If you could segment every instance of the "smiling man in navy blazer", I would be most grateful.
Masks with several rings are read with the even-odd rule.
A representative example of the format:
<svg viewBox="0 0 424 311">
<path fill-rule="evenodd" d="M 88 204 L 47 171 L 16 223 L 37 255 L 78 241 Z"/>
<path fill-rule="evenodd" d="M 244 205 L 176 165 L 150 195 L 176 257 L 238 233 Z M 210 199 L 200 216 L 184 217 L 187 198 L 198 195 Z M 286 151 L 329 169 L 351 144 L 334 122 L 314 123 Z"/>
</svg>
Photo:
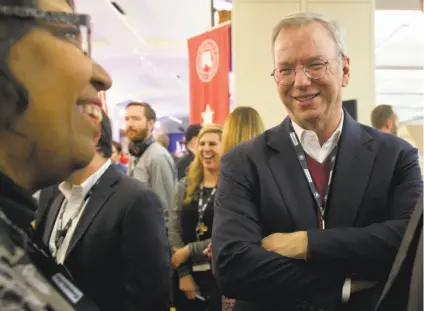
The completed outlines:
<svg viewBox="0 0 424 311">
<path fill-rule="evenodd" d="M 290 115 L 282 123 L 250 141 L 235 147 L 222 157 L 212 238 L 212 250 L 216 277 L 224 295 L 238 300 L 234 310 L 281 311 L 313 310 L 320 311 L 370 311 L 374 309 L 402 239 L 411 211 L 422 191 L 422 182 L 416 149 L 403 140 L 357 123 L 342 108 L 342 88 L 348 85 L 350 74 L 350 62 L 340 27 L 325 17 L 311 13 L 294 13 L 282 19 L 274 29 L 274 77 L 280 97 Z"/>
</svg>

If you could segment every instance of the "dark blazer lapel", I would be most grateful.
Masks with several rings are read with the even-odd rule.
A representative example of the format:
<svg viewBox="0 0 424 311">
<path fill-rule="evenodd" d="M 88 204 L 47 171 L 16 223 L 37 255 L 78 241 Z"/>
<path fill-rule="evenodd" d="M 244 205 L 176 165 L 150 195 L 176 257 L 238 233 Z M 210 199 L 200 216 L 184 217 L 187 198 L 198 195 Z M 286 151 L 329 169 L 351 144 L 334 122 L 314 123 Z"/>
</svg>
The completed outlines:
<svg viewBox="0 0 424 311">
<path fill-rule="evenodd" d="M 372 137 L 362 129 L 358 123 L 350 117 L 350 116 L 345 110 L 343 128 L 339 143 L 339 148 L 335 168 L 332 179 L 328 203 L 328 208 L 326 217 L 327 223 L 327 227 L 348 227 L 353 225 L 365 191 L 367 187 L 370 174 L 373 166 L 375 154 L 372 143 Z"/>
<path fill-rule="evenodd" d="M 390 273 L 385 286 L 379 300 L 378 305 L 379 306 L 389 292 L 399 272 L 402 267 L 404 261 L 408 254 L 411 243 L 415 237 L 416 231 L 420 222 L 422 222 L 423 208 L 423 197 L 422 194 L 420 198 L 417 202 L 417 204 L 412 214 L 403 238 L 401 244 L 394 262 Z M 375 309 L 378 310 L 378 308 Z"/>
<path fill-rule="evenodd" d="M 45 223 L 43 232 L 44 232 L 42 237 L 44 244 L 48 247 L 53 228 L 64 199 L 63 195 L 59 190 L 58 193 L 53 202 L 49 207 L 44 210 L 47 214 L 46 222 Z"/>
<path fill-rule="evenodd" d="M 83 236 L 99 212 L 110 197 L 115 191 L 113 186 L 118 180 L 121 173 L 117 171 L 117 169 L 114 165 L 110 165 L 110 166 L 100 178 L 98 185 L 97 185 L 80 218 L 70 242 L 69 246 L 67 250 L 66 259 L 75 247 L 78 242 Z"/>
<path fill-rule="evenodd" d="M 304 175 L 289 135 L 290 132 L 289 127 L 290 118 L 286 118 L 282 124 L 272 129 L 268 133 L 268 146 L 270 147 L 269 158 L 269 167 L 277 185 L 283 200 L 286 204 L 289 213 L 292 217 L 297 226 L 296 230 L 304 230 L 318 227 L 317 207 L 309 188 L 308 184 Z"/>
</svg>

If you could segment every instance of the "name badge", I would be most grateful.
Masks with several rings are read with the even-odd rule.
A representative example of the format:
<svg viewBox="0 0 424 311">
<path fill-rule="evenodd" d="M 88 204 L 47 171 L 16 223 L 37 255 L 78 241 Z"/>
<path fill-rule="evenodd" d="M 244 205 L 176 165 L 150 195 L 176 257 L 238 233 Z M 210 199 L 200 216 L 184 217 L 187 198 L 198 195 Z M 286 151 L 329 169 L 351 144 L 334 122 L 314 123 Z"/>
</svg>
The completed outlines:
<svg viewBox="0 0 424 311">
<path fill-rule="evenodd" d="M 192 266 L 192 271 L 195 272 L 202 272 L 211 270 L 211 268 L 212 268 L 210 263 L 204 263 L 200 264 L 197 264 Z"/>
</svg>

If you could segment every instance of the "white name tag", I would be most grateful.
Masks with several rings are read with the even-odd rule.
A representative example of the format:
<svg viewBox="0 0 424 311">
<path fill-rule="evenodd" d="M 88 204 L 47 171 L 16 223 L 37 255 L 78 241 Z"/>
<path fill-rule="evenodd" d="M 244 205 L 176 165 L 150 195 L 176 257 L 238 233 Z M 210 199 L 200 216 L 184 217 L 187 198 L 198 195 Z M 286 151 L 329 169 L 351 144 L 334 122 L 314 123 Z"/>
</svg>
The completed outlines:
<svg viewBox="0 0 424 311">
<path fill-rule="evenodd" d="M 83 296 L 83 293 L 75 286 L 64 276 L 60 273 L 56 273 L 52 278 L 53 281 L 68 298 L 73 304 L 75 304 L 79 301 L 80 301 Z"/>
<path fill-rule="evenodd" d="M 202 272 L 211 270 L 211 264 L 209 263 L 205 263 L 203 264 L 193 265 L 192 267 L 192 271 L 195 272 Z"/>
</svg>

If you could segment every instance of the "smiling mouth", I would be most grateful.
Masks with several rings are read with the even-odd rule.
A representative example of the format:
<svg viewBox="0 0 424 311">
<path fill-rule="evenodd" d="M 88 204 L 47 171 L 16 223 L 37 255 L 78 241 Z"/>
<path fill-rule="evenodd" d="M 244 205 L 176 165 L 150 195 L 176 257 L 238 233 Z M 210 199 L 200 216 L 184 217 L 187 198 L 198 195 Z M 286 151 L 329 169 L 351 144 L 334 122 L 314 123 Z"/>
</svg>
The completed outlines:
<svg viewBox="0 0 424 311">
<path fill-rule="evenodd" d="M 308 101 L 313 99 L 317 97 L 320 94 L 318 93 L 316 94 L 315 94 L 304 96 L 300 96 L 296 97 L 292 96 L 292 98 L 300 102 Z"/>
<path fill-rule="evenodd" d="M 86 116 L 92 120 L 97 122 L 97 124 L 101 122 L 103 118 L 102 111 L 102 106 L 100 101 L 96 100 L 79 100 L 77 103 L 78 108 L 80 113 L 81 113 Z"/>
<path fill-rule="evenodd" d="M 205 160 L 209 160 L 213 158 L 214 157 L 213 154 L 207 154 L 203 155 L 203 157 Z"/>
</svg>

